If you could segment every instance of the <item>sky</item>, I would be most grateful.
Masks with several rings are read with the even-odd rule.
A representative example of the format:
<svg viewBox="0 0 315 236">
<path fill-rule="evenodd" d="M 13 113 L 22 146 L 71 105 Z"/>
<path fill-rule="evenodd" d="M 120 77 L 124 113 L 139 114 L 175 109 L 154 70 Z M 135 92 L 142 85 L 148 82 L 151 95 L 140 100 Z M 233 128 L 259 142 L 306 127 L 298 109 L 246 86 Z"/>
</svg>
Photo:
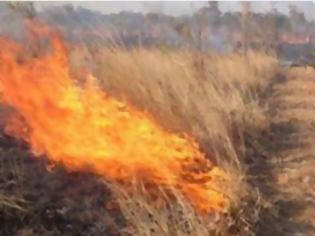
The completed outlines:
<svg viewBox="0 0 315 236">
<path fill-rule="evenodd" d="M 112 13 L 117 13 L 121 11 L 129 11 L 146 13 L 149 12 L 158 12 L 170 15 L 176 16 L 186 14 L 191 14 L 197 9 L 208 4 L 206 1 L 202 2 L 178 1 L 115 1 L 97 2 L 93 1 L 77 2 L 59 2 L 36 2 L 35 5 L 39 10 L 49 6 L 58 6 L 70 3 L 75 6 L 81 6 L 92 10 L 99 11 L 105 14 Z M 305 16 L 309 19 L 315 19 L 315 1 L 284 1 L 280 2 L 272 1 L 256 1 L 252 3 L 252 7 L 254 11 L 259 12 L 265 12 L 269 10 L 273 7 L 276 7 L 279 11 L 284 13 L 288 13 L 289 5 L 293 4 L 297 6 L 297 8 L 304 12 Z M 235 11 L 240 9 L 240 3 L 235 1 L 220 1 L 219 4 L 220 9 L 224 12 L 229 11 Z"/>
</svg>

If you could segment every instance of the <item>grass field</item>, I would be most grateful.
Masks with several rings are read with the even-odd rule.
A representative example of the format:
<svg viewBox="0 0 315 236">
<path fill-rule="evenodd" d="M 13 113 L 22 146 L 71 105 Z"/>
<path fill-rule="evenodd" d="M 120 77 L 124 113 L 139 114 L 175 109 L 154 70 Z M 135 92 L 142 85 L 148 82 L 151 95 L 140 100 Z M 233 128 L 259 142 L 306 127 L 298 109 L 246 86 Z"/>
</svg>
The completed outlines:
<svg viewBox="0 0 315 236">
<path fill-rule="evenodd" d="M 290 235 L 298 231 L 311 236 L 313 223 L 312 211 L 307 209 L 308 203 L 306 196 L 313 195 L 309 187 L 313 177 L 311 165 L 313 135 L 311 131 L 314 125 L 312 101 L 314 68 L 281 68 L 275 55 L 259 51 L 220 55 L 212 52 L 199 54 L 188 51 L 163 50 L 138 48 L 127 50 L 116 48 L 99 48 L 97 52 L 90 53 L 86 48 L 71 49 L 69 53 L 70 73 L 80 87 L 84 85 L 83 71 L 90 71 L 99 80 L 100 88 L 113 98 L 135 107 L 149 116 L 168 133 L 187 134 L 194 138 L 207 158 L 228 176 L 223 183 L 219 183 L 217 191 L 225 195 L 229 203 L 221 209 L 205 216 L 200 215 L 180 190 L 173 186 L 170 196 L 162 186 L 154 186 L 157 196 L 166 196 L 161 203 L 152 195 L 147 185 L 140 181 L 129 181 L 128 192 L 120 183 L 103 178 L 97 173 L 81 170 L 68 173 L 68 166 L 53 161 L 47 153 L 37 156 L 30 152 L 31 142 L 17 140 L 3 133 L 0 140 L 1 153 L 0 180 L 0 235 L 7 235 L 173 235 L 270 235 L 274 233 Z M 1 112 L 4 118 L 11 110 L 4 101 Z M 8 78 L 1 76 L 0 81 Z M 81 130 L 75 130 L 79 136 Z"/>
</svg>

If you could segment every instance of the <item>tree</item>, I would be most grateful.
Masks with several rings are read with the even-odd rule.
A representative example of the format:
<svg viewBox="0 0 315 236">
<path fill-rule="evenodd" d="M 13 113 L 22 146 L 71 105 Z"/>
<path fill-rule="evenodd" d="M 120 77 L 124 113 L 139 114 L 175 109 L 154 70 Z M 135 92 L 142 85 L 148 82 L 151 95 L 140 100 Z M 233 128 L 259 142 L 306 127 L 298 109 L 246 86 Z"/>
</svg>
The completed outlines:
<svg viewBox="0 0 315 236">
<path fill-rule="evenodd" d="M 219 6 L 219 2 L 217 1 L 209 1 L 209 6 L 208 13 L 209 11 L 210 24 L 212 29 L 218 27 L 220 24 L 221 10 L 220 12 Z"/>
<path fill-rule="evenodd" d="M 277 22 L 279 13 L 275 7 L 275 2 L 272 2 L 270 12 L 266 13 L 263 18 L 262 22 L 258 22 L 260 23 L 262 27 L 261 26 L 262 44 L 262 48 L 266 50 L 272 50 L 277 52 L 278 45 L 279 39 L 279 28 Z"/>
<path fill-rule="evenodd" d="M 15 12 L 19 13 L 20 14 L 28 19 L 33 20 L 36 16 L 36 10 L 33 2 L 11 2 L 9 3 L 8 4 L 9 8 Z"/>
<path fill-rule="evenodd" d="M 296 6 L 292 5 L 290 5 L 289 8 L 289 14 L 291 25 L 291 31 L 294 33 L 298 33 L 300 26 L 304 25 L 306 23 L 306 19 L 305 18 L 304 13 L 299 11 Z"/>
<path fill-rule="evenodd" d="M 241 20 L 242 24 L 243 39 L 242 45 L 244 52 L 245 52 L 249 49 L 252 38 L 252 29 L 251 24 L 252 16 L 251 7 L 251 3 L 247 1 L 246 2 L 242 2 L 242 22 Z"/>
</svg>

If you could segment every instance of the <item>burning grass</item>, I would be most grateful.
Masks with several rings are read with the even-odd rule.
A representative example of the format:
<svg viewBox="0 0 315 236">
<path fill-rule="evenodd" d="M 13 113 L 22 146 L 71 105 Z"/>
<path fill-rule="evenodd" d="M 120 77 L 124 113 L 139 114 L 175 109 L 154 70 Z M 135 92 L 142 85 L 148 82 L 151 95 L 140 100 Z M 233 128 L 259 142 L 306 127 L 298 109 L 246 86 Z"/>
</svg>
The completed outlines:
<svg viewBox="0 0 315 236">
<path fill-rule="evenodd" d="M 243 176 L 242 164 L 246 151 L 245 136 L 252 136 L 259 135 L 269 124 L 264 113 L 264 104 L 260 104 L 260 97 L 277 71 L 277 59 L 271 55 L 260 52 L 251 51 L 246 54 L 211 55 L 203 55 L 203 68 L 196 67 L 194 55 L 190 52 L 171 52 L 166 53 L 156 50 L 136 49 L 132 51 L 126 51 L 118 49 L 104 51 L 98 55 L 96 71 L 97 76 L 102 79 L 104 88 L 113 95 L 123 100 L 130 101 L 138 106 L 151 112 L 163 126 L 175 131 L 185 130 L 193 135 L 198 141 L 205 152 L 215 159 L 217 163 L 226 168 L 233 168 L 229 172 L 237 172 L 233 182 L 236 187 Z M 236 192 L 232 187 L 231 196 Z"/>
<path fill-rule="evenodd" d="M 4 42 L 1 50 L 0 87 L 2 102 L 15 110 L 9 117 L 5 112 L 5 129 L 8 134 L 26 141 L 36 156 L 46 155 L 53 164 L 61 163 L 69 171 L 83 171 L 102 176 L 111 182 L 110 187 L 116 195 L 120 209 L 129 223 L 125 233 L 135 235 L 189 235 L 228 234 L 235 223 L 229 217 L 234 214 L 242 224 L 237 230 L 245 235 L 251 232 L 247 217 L 237 210 L 252 193 L 246 182 L 246 172 L 243 164 L 248 153 L 247 146 L 248 136 L 257 138 L 268 125 L 259 97 L 276 73 L 277 60 L 271 55 L 259 52 L 250 52 L 246 54 L 214 55 L 202 55 L 202 64 L 197 64 L 191 52 L 163 52 L 156 50 L 137 49 L 126 51 L 120 48 L 108 49 L 100 49 L 92 60 L 93 72 L 99 79 L 81 74 L 80 61 L 86 55 L 80 54 L 71 58 L 71 69 L 68 63 L 68 55 L 63 45 L 57 38 L 53 38 L 53 52 L 33 58 L 19 60 L 20 45 Z M 74 80 L 72 75 L 78 75 L 79 70 L 81 80 Z M 179 136 L 184 130 L 187 134 Z"/>
<path fill-rule="evenodd" d="M 171 130 L 176 131 L 186 130 L 197 138 L 203 150 L 232 177 L 225 190 L 231 204 L 231 208 L 235 210 L 233 218 L 238 218 L 238 223 L 232 221 L 230 225 L 236 224 L 247 225 L 242 232 L 244 236 L 252 230 L 251 225 L 257 218 L 259 213 L 239 208 L 255 208 L 260 206 L 248 206 L 246 201 L 255 201 L 251 204 L 260 204 L 256 192 L 247 185 L 246 168 L 244 164 L 247 158 L 254 159 L 251 148 L 258 145 L 257 142 L 269 126 L 269 122 L 265 114 L 266 105 L 261 103 L 261 96 L 277 73 L 277 60 L 274 56 L 259 52 L 251 51 L 245 54 L 214 55 L 216 54 L 203 55 L 203 67 L 196 66 L 194 54 L 187 52 L 170 51 L 165 53 L 157 50 L 136 49 L 128 51 L 117 48 L 110 50 L 100 51 L 95 59 L 97 62 L 94 68 L 96 76 L 102 79 L 102 85 L 111 95 L 132 103 L 152 113 L 161 124 Z M 131 208 L 127 207 L 127 211 Z"/>
<path fill-rule="evenodd" d="M 12 136 L 23 139 L 30 144 L 32 150 L 35 155 L 47 155 L 49 159 L 56 163 L 60 162 L 70 171 L 88 171 L 105 177 L 109 180 L 115 180 L 126 183 L 135 176 L 144 182 L 150 182 L 167 187 L 177 187 L 201 213 L 206 213 L 223 208 L 227 205 L 226 199 L 215 184 L 217 178 L 225 178 L 225 174 L 211 164 L 209 160 L 198 150 L 198 146 L 193 139 L 170 133 L 159 127 L 149 115 L 142 113 L 127 105 L 109 97 L 98 88 L 96 80 L 89 76 L 84 87 L 79 88 L 71 78 L 69 74 L 66 55 L 62 45 L 58 39 L 53 38 L 53 53 L 45 57 L 22 63 L 17 63 L 18 46 L 3 43 L 5 46 L 1 54 L 3 63 L 0 69 L 5 77 L 1 77 L 1 85 L 2 101 L 13 108 L 19 115 L 6 118 L 5 131 Z M 80 131 L 81 135 L 76 134 Z"/>
</svg>

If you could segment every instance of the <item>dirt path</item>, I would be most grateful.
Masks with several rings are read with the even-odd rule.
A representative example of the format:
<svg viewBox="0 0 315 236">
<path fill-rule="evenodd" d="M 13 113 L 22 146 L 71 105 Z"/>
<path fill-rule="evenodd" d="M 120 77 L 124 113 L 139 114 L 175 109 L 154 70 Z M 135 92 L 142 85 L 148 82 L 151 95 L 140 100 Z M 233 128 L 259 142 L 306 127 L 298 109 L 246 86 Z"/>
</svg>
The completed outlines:
<svg viewBox="0 0 315 236">
<path fill-rule="evenodd" d="M 258 225 L 257 235 L 287 235 L 285 236 L 315 235 L 315 173 L 314 169 L 315 165 L 315 69 L 292 68 L 283 72 L 283 75 L 273 82 L 266 98 L 266 101 L 269 107 L 267 112 L 270 119 L 270 127 L 269 134 L 262 141 L 264 145 L 265 154 L 260 156 L 251 171 L 258 173 L 259 178 L 256 180 L 261 191 L 265 198 L 270 202 L 270 206 L 263 211 Z"/>
</svg>

